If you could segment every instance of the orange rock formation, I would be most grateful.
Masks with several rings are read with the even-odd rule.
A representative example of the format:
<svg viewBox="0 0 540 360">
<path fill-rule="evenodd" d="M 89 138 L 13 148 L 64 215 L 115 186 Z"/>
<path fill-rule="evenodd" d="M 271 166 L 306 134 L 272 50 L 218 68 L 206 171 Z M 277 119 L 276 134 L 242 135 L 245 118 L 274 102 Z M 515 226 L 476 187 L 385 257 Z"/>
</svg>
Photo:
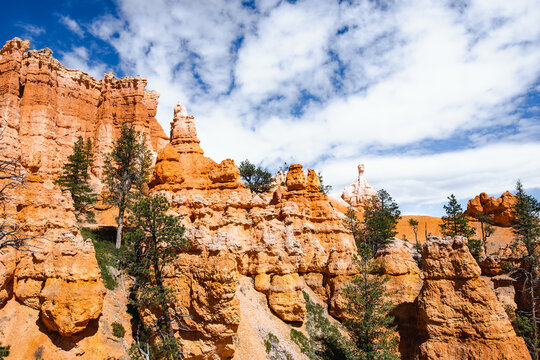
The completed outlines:
<svg viewBox="0 0 540 360">
<path fill-rule="evenodd" d="M 468 201 L 466 214 L 475 218 L 478 212 L 491 217 L 495 225 L 504 226 L 508 227 L 512 225 L 514 218 L 512 213 L 512 209 L 516 201 L 516 196 L 506 190 L 499 198 L 489 197 L 489 194 L 483 193 Z"/>
<path fill-rule="evenodd" d="M 6 43 L 0 51 L 0 97 L 3 101 L 0 114 L 0 124 L 6 124 L 3 141 L 6 146 L 6 153 L 0 155 L 15 158 L 20 157 L 23 165 L 30 173 L 47 177 L 56 176 L 73 148 L 74 142 L 79 135 L 93 140 L 96 161 L 93 171 L 97 178 L 101 177 L 104 156 L 111 148 L 112 142 L 119 132 L 120 124 L 125 121 L 133 123 L 137 129 L 146 133 L 150 147 L 156 152 L 166 144 L 168 139 L 154 117 L 156 112 L 159 93 L 145 89 L 147 81 L 140 77 L 119 79 L 110 74 L 106 74 L 103 80 L 98 81 L 82 71 L 68 69 L 52 57 L 52 51 L 48 49 L 26 51 L 31 46 L 29 42 L 15 38 Z"/>
<path fill-rule="evenodd" d="M 192 115 L 188 116 L 182 106 L 177 105 L 171 129 L 171 144 L 160 150 L 150 186 L 150 191 L 163 193 L 170 201 L 175 212 L 183 216 L 186 227 L 186 236 L 193 246 L 189 252 L 193 256 L 234 258 L 234 267 L 231 271 L 255 277 L 256 288 L 266 294 L 270 308 L 284 321 L 303 321 L 306 312 L 304 299 L 301 292 L 305 282 L 324 298 L 331 298 L 333 294 L 329 284 L 336 276 L 352 274 L 351 259 L 355 246 L 352 237 L 342 225 L 343 214 L 333 209 L 325 195 L 319 192 L 319 179 L 311 168 L 306 175 L 299 164 L 291 165 L 286 177 L 285 186 L 278 186 L 269 194 L 252 194 L 241 182 L 238 169 L 232 160 L 227 159 L 218 164 L 204 156 L 197 137 Z M 206 357 L 223 356 L 225 347 L 215 347 L 211 352 L 209 346 L 201 340 L 211 337 L 206 330 L 200 327 L 188 335 L 182 334 L 184 346 L 193 354 L 204 353 Z M 217 312 L 238 313 L 237 303 L 224 301 L 235 297 L 233 286 L 231 292 L 225 291 L 216 282 L 216 290 L 225 305 L 219 308 Z M 213 336 L 212 340 L 227 341 L 233 349 L 230 333 L 234 333 L 240 319 L 236 318 L 236 323 L 221 323 L 222 328 L 229 329 Z M 188 276 L 191 289 L 204 287 L 197 281 L 191 268 L 183 265 L 183 261 L 180 257 L 174 267 L 184 269 L 182 275 Z M 208 313 L 216 314 L 217 309 L 207 308 Z M 179 272 L 170 277 L 180 276 Z"/>
<path fill-rule="evenodd" d="M 422 269 L 424 273 L 424 283 L 418 299 L 418 312 L 419 316 L 418 329 L 423 341 L 417 350 L 420 359 L 499 359 L 502 353 L 509 359 L 531 359 L 522 338 L 517 337 L 502 305 L 498 300 L 496 295 L 484 279 L 480 278 L 481 270 L 467 248 L 467 239 L 459 237 L 443 239 L 432 237 L 422 247 Z"/>
</svg>

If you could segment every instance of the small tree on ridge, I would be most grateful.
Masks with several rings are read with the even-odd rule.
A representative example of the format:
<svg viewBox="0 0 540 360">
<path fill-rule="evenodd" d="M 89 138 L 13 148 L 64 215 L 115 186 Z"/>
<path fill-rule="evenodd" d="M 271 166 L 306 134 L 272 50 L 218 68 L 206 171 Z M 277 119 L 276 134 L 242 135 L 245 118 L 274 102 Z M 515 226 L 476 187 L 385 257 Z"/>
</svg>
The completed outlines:
<svg viewBox="0 0 540 360">
<path fill-rule="evenodd" d="M 107 202 L 118 207 L 118 225 L 116 239 L 116 248 L 120 248 L 122 239 L 122 234 L 124 215 L 126 208 L 141 191 L 150 173 L 151 159 L 150 153 L 146 148 L 145 134 L 135 130 L 132 124 L 123 123 L 120 136 L 114 143 L 112 152 L 107 155 L 105 161 L 105 183 L 109 192 L 105 200 Z"/>
<path fill-rule="evenodd" d="M 62 189 L 70 192 L 73 202 L 77 219 L 81 220 L 82 216 L 91 221 L 93 218 L 93 212 L 89 210 L 89 206 L 96 202 L 96 197 L 89 185 L 89 170 L 93 164 L 92 145 L 90 138 L 85 143 L 81 135 L 74 144 L 73 153 L 68 156 L 67 162 L 62 167 L 63 172 L 55 181 Z"/>
</svg>

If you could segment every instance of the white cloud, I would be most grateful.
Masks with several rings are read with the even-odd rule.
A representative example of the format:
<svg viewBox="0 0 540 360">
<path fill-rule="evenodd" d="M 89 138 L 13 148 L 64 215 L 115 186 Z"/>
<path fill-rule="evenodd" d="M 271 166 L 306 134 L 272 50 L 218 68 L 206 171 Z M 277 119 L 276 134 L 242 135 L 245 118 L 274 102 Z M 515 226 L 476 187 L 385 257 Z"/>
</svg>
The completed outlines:
<svg viewBox="0 0 540 360">
<path fill-rule="evenodd" d="M 77 36 L 82 37 L 84 36 L 84 31 L 81 27 L 76 20 L 73 19 L 68 16 L 61 16 L 59 20 L 59 22 L 66 26 L 69 30 L 76 34 Z"/>
<path fill-rule="evenodd" d="M 494 160 L 480 162 L 480 156 L 489 156 L 488 150 L 504 159 L 511 182 L 520 177 L 531 186 L 540 186 L 540 169 L 520 160 L 538 141 L 538 118 L 522 119 L 516 109 L 534 105 L 523 103 L 523 97 L 531 87 L 537 87 L 540 71 L 540 9 L 534 0 L 499 1 L 485 0 L 464 1 L 455 6 L 425 0 L 392 2 L 385 9 L 372 1 L 344 2 L 340 3 L 321 0 L 289 2 L 257 1 L 254 9 L 243 7 L 241 1 L 219 2 L 118 0 L 119 13 L 98 18 L 91 26 L 91 33 L 114 46 L 119 55 L 121 68 L 127 73 L 149 77 L 149 86 L 162 94 L 157 118 L 167 131 L 175 102 L 180 99 L 196 117 L 200 137 L 207 154 L 218 160 L 229 157 L 239 160 L 246 158 L 277 166 L 284 160 L 294 160 L 331 171 L 326 178 L 337 189 L 355 179 L 356 162 L 371 160 L 367 174 L 380 187 L 390 188 L 400 201 L 417 201 L 425 204 L 444 201 L 450 192 L 464 194 L 466 189 L 500 191 L 509 187 L 508 181 L 502 181 Z M 443 146 L 444 154 L 421 145 L 427 141 L 436 144 L 450 139 L 467 144 L 468 150 L 454 149 Z M 397 157 L 393 155 L 396 148 L 421 148 L 421 155 Z M 405 180 L 401 167 L 415 169 Z M 381 150 L 383 155 L 374 158 L 373 149 Z M 473 167 L 468 159 L 478 159 L 478 165 Z"/>
<path fill-rule="evenodd" d="M 97 61 L 93 61 L 89 59 L 89 55 L 87 49 L 83 47 L 73 47 L 71 51 L 67 52 L 61 52 L 61 58 L 62 62 L 66 67 L 74 69 L 78 69 L 83 71 L 89 74 L 93 77 L 97 79 L 101 79 L 107 70 L 107 65 L 101 62 Z"/>
</svg>

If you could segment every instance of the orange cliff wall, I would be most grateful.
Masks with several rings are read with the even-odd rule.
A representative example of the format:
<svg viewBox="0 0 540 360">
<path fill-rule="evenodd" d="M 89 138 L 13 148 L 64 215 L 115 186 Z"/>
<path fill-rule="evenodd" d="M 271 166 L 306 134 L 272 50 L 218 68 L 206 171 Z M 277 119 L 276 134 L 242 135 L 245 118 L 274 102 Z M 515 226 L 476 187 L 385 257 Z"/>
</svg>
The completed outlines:
<svg viewBox="0 0 540 360">
<path fill-rule="evenodd" d="M 25 231 L 41 236 L 31 243 L 35 252 L 16 252 L 9 248 L 0 249 L 0 343 L 11 345 L 10 358 L 23 359 L 38 357 L 54 359 L 120 359 L 126 357 L 128 342 L 120 342 L 111 335 L 111 322 L 120 321 L 129 332 L 129 317 L 126 313 L 126 299 L 122 293 L 105 291 L 91 241 L 82 239 L 70 196 L 53 183 L 79 135 L 92 139 L 95 145 L 96 166 L 92 169 L 96 180 L 100 179 L 104 155 L 111 147 L 113 140 L 118 134 L 121 121 L 131 121 L 137 129 L 145 132 L 150 146 L 155 153 L 167 143 L 168 139 L 154 117 L 159 93 L 145 90 L 146 80 L 139 77 L 119 79 L 108 73 L 100 82 L 81 71 L 68 69 L 53 58 L 50 49 L 27 51 L 30 43 L 16 38 L 7 42 L 0 52 L 0 158 L 20 161 L 28 178 L 25 186 L 13 189 L 5 209 L 0 207 L 0 216 L 5 212 L 24 226 Z"/>
<path fill-rule="evenodd" d="M 49 178 L 56 176 L 70 153 L 78 135 L 92 139 L 95 146 L 96 161 L 93 173 L 100 179 L 104 154 L 110 150 L 113 139 L 117 136 L 121 122 L 126 121 L 134 122 L 136 128 L 146 133 L 150 146 L 155 153 L 168 142 L 168 138 L 155 118 L 159 94 L 145 89 L 148 80 L 140 77 L 115 78 L 111 73 L 105 75 L 103 80 L 96 80 L 82 71 L 69 69 L 53 58 L 51 49 L 29 50 L 30 42 L 15 38 L 6 43 L 0 52 L 0 123 L 7 123 L 2 142 L 4 148 L 0 155 L 12 158 L 21 158 L 23 166 L 31 172 Z"/>
</svg>

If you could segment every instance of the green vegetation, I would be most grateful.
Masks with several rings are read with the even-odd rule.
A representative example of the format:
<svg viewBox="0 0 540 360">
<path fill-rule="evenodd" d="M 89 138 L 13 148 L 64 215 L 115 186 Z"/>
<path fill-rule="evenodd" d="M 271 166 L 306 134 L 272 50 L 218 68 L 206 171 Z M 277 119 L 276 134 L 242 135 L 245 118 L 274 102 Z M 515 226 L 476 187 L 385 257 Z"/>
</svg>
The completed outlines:
<svg viewBox="0 0 540 360">
<path fill-rule="evenodd" d="M 441 234 L 446 237 L 462 236 L 468 238 L 468 246 L 472 255 L 476 258 L 482 253 L 482 242 L 471 238 L 476 234 L 475 229 L 471 227 L 466 214 L 464 214 L 462 207 L 458 202 L 454 194 L 452 194 L 448 197 L 449 203 L 443 206 L 447 215 L 440 217 L 443 223 L 439 225 L 441 230 Z"/>
<path fill-rule="evenodd" d="M 114 290 L 118 284 L 111 273 L 110 268 L 118 268 L 118 259 L 120 255 L 120 251 L 115 248 L 115 229 L 113 228 L 92 229 L 86 228 L 81 228 L 81 234 L 84 239 L 91 239 L 94 246 L 96 259 L 101 272 L 101 278 L 106 288 L 110 290 Z"/>
<path fill-rule="evenodd" d="M 381 248 L 392 240 L 397 233 L 395 229 L 401 213 L 398 206 L 387 192 L 383 188 L 377 192 L 377 196 L 372 197 L 369 201 L 364 213 L 364 221 L 360 223 L 355 213 L 354 209 L 350 208 L 346 214 L 345 224 L 352 233 L 357 244 L 364 243 L 369 246 L 373 255 Z"/>
<path fill-rule="evenodd" d="M 260 166 L 255 165 L 246 159 L 240 163 L 239 170 L 239 174 L 243 181 L 248 187 L 252 192 L 263 193 L 268 191 L 272 188 L 272 183 L 274 180 L 271 173 L 265 169 Z"/>
<path fill-rule="evenodd" d="M 411 217 L 408 221 L 409 225 L 412 227 L 415 237 L 415 248 L 420 248 L 420 245 L 418 241 L 418 227 L 419 223 L 416 219 L 412 218 Z"/>
<path fill-rule="evenodd" d="M 396 234 L 395 228 L 400 217 L 400 212 L 398 206 L 386 191 L 380 190 L 377 197 L 375 197 L 369 202 L 364 215 L 364 222 L 360 223 L 353 209 L 349 209 L 346 215 L 345 224 L 352 232 L 358 251 L 355 261 L 358 272 L 344 290 L 343 294 L 347 303 L 348 315 L 351 317 L 344 321 L 344 325 L 348 330 L 351 340 L 345 343 L 346 355 L 347 359 L 385 360 L 398 359 L 397 350 L 397 340 L 394 334 L 395 329 L 392 325 L 394 320 L 390 313 L 393 308 L 393 304 L 386 300 L 390 295 L 384 286 L 389 277 L 379 275 L 379 265 L 373 258 L 377 250 L 389 243 Z"/>
<path fill-rule="evenodd" d="M 94 214 L 89 208 L 96 202 L 96 196 L 89 185 L 89 171 L 94 161 L 92 153 L 92 144 L 90 138 L 86 141 L 80 135 L 74 145 L 73 153 L 68 156 L 67 162 L 62 167 L 62 174 L 54 181 L 64 190 L 68 190 L 72 196 L 76 216 L 78 220 L 94 221 Z"/>
<path fill-rule="evenodd" d="M 2 346 L 0 343 L 0 360 L 2 360 L 6 357 L 9 356 L 10 351 L 10 347 L 9 345 L 5 346 Z"/>
<path fill-rule="evenodd" d="M 183 238 L 184 228 L 180 223 L 181 217 L 166 214 L 170 207 L 166 198 L 161 195 L 154 195 L 149 197 L 142 197 L 130 207 L 131 213 L 127 220 L 129 231 L 126 235 L 122 265 L 128 275 L 133 278 L 130 301 L 131 305 L 137 308 L 151 309 L 157 315 L 154 323 L 143 322 L 139 320 L 134 336 L 136 341 L 132 353 L 134 358 L 145 356 L 149 359 L 176 359 L 181 355 L 181 350 L 174 336 L 173 327 L 182 326 L 181 318 L 183 314 L 176 314 L 173 307 L 168 306 L 175 301 L 174 295 L 164 282 L 164 268 L 174 260 L 178 251 L 187 246 L 187 241 Z"/>
<path fill-rule="evenodd" d="M 145 134 L 135 130 L 133 125 L 124 123 L 122 126 L 120 136 L 113 144 L 113 150 L 106 157 L 104 167 L 105 183 L 108 191 L 108 195 L 104 200 L 108 203 L 117 206 L 119 211 L 117 220 L 118 224 L 115 247 L 120 248 L 122 240 L 122 234 L 124 215 L 126 209 L 140 194 L 143 186 L 147 181 L 151 166 L 151 157 L 150 153 L 146 148 L 146 143 Z"/>
<path fill-rule="evenodd" d="M 491 217 L 480 212 L 478 212 L 475 217 L 480 222 L 481 228 L 481 241 L 485 256 L 486 254 L 487 256 L 487 239 L 495 232 L 495 228 L 493 226 L 493 221 Z"/>
<path fill-rule="evenodd" d="M 306 336 L 301 332 L 292 327 L 290 335 L 292 341 L 298 345 L 302 353 L 306 355 L 311 360 L 332 360 L 349 359 L 347 349 L 348 341 L 341 333 L 337 326 L 333 325 L 325 314 L 322 306 L 311 301 L 307 293 L 303 292 L 304 297 L 306 301 L 306 309 L 307 311 L 305 323 L 306 329 L 308 336 Z"/>
<path fill-rule="evenodd" d="M 457 236 L 461 236 L 469 238 L 475 235 L 475 231 L 470 225 L 466 214 L 464 214 L 461 205 L 457 201 L 455 195 L 451 194 L 448 198 L 449 201 L 447 205 L 444 205 L 446 215 L 441 218 L 443 223 L 439 225 L 443 236 L 448 236 L 452 237 Z"/>
<path fill-rule="evenodd" d="M 540 240 L 540 203 L 533 197 L 525 193 L 523 186 L 520 181 L 517 181 L 516 188 L 516 194 L 517 200 L 513 208 L 513 214 L 515 218 L 512 228 L 515 238 L 512 246 L 523 248 L 525 252 L 523 258 L 523 266 L 519 270 L 524 279 L 523 292 L 528 299 L 531 305 L 530 311 L 521 311 L 516 315 L 514 323 L 522 333 L 533 359 L 538 360 L 539 354 L 538 327 L 537 329 L 538 317 L 536 311 L 538 304 L 538 295 L 536 290 L 539 284 L 538 273 L 538 267 L 540 264 L 540 256 L 539 252 Z"/>
<path fill-rule="evenodd" d="M 514 309 L 509 306 L 505 306 L 506 312 L 512 324 L 515 331 L 518 336 L 523 338 L 532 357 L 534 358 L 534 353 L 538 350 L 539 342 L 537 338 L 535 342 L 535 329 L 534 324 L 530 316 L 527 316 L 518 312 L 514 311 Z M 535 343 L 536 344 L 536 351 L 535 349 Z"/>
<path fill-rule="evenodd" d="M 391 295 L 385 288 L 385 284 L 390 279 L 386 276 L 370 275 L 379 273 L 379 265 L 373 260 L 370 247 L 364 243 L 360 243 L 358 249 L 358 256 L 356 260 L 359 275 L 355 276 L 345 289 L 344 293 L 351 318 L 344 321 L 344 325 L 349 331 L 353 346 L 350 346 L 349 352 L 359 358 L 372 360 L 379 359 L 383 360 L 398 359 L 400 355 L 396 355 L 397 341 L 395 334 L 395 329 L 392 325 L 394 318 L 389 315 L 394 305 L 386 299 Z"/>
<path fill-rule="evenodd" d="M 318 172 L 317 176 L 318 176 L 320 184 L 319 192 L 324 194 L 328 194 L 331 191 L 332 187 L 331 185 L 325 185 L 324 182 L 321 172 Z"/>
<path fill-rule="evenodd" d="M 473 239 L 468 239 L 468 246 L 469 250 L 475 259 L 478 259 L 481 254 L 482 256 L 483 248 L 484 250 L 483 244 L 481 240 Z"/>
<path fill-rule="evenodd" d="M 122 324 L 121 324 L 117 322 L 113 322 L 111 325 L 113 337 L 114 336 L 118 338 L 123 338 L 125 334 L 125 330 Z"/>
<path fill-rule="evenodd" d="M 279 343 L 279 339 L 272 333 L 268 333 L 267 335 L 267 339 L 264 340 L 264 342 L 267 355 L 268 354 L 270 353 L 274 345 L 278 344 Z"/>
</svg>

